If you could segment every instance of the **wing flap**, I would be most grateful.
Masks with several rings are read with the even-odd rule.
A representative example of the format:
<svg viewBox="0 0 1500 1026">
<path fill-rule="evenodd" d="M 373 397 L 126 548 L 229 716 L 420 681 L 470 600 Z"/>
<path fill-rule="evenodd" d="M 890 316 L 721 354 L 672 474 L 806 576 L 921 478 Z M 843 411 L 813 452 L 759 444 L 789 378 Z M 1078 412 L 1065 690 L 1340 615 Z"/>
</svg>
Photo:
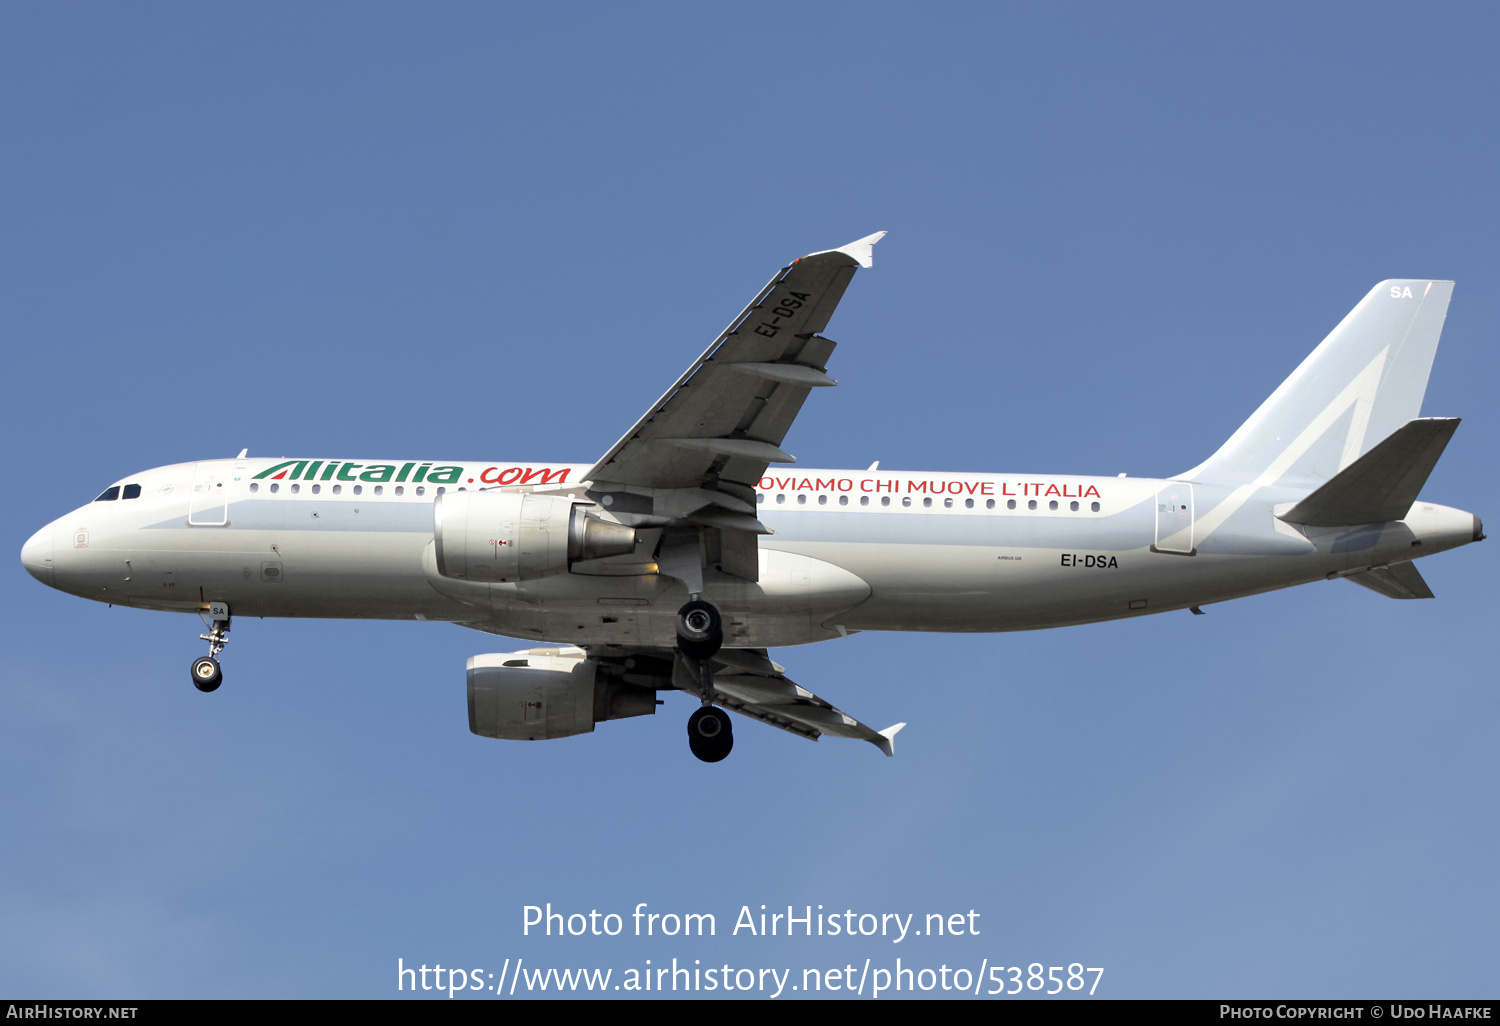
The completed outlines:
<svg viewBox="0 0 1500 1026">
<path fill-rule="evenodd" d="M 827 735 L 868 741 L 889 756 L 893 754 L 893 738 L 905 723 L 877 731 L 787 678 L 781 668 L 769 660 L 765 650 L 723 650 L 712 659 L 716 671 L 712 678 L 710 700 L 742 715 L 811 740 Z M 702 697 L 703 692 L 694 670 L 679 653 L 673 667 L 673 684 L 680 689 Z"/>
</svg>

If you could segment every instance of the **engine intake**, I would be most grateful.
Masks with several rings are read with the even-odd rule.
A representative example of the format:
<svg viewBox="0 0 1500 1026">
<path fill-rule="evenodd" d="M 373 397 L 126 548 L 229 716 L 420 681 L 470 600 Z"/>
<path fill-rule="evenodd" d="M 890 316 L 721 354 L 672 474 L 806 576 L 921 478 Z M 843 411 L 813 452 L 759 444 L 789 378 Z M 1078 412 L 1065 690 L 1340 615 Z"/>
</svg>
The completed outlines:
<svg viewBox="0 0 1500 1026">
<path fill-rule="evenodd" d="M 656 691 L 630 684 L 600 673 L 599 661 L 576 648 L 543 648 L 511 653 L 477 655 L 467 661 L 469 729 L 477 735 L 499 739 L 542 740 L 592 732 L 596 722 L 653 714 L 657 706 Z"/>
<path fill-rule="evenodd" d="M 588 504 L 565 496 L 493 491 L 462 492 L 440 494 L 433 507 L 436 566 L 443 576 L 465 581 L 504 582 L 531 580 L 568 572 L 572 563 L 634 552 L 636 541 L 634 529 L 587 514 Z"/>
</svg>

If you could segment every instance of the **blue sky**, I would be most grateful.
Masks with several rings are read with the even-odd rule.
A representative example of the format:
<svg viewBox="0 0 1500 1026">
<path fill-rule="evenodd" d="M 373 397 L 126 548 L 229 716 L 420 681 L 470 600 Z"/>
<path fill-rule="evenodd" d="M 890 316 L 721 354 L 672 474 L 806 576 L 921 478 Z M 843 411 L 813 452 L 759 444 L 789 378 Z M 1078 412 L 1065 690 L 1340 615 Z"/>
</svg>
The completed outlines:
<svg viewBox="0 0 1500 1026">
<path fill-rule="evenodd" d="M 840 388 L 813 395 L 786 443 L 808 467 L 1171 475 L 1209 455 L 1377 280 L 1411 275 L 1458 281 L 1423 413 L 1467 418 L 1425 490 L 1430 499 L 1498 518 L 1494 472 L 1497 284 L 1495 9 L 1482 5 L 440 5 L 8 5 L 0 13 L 4 431 L 13 464 L 3 532 L 12 545 L 134 469 L 237 453 L 588 462 L 607 449 L 780 265 L 800 254 L 890 230 L 830 324 Z M 1396 603 L 1340 581 L 1132 622 L 1006 636 L 873 635 L 776 653 L 794 678 L 871 723 L 909 722 L 893 761 L 860 744 L 801 740 L 742 721 L 730 760 L 701 766 L 682 743 L 689 699 L 583 737 L 535 745 L 480 740 L 466 731 L 463 660 L 520 645 L 439 624 L 237 621 L 220 692 L 200 696 L 186 678 L 201 626 L 181 616 L 102 607 L 41 588 L 13 559 L 1 585 L 0 765 L 8 839 L 0 849 L 0 995 L 395 997 L 397 962 L 499 970 L 503 961 L 627 970 L 674 959 L 743 967 L 1066 965 L 1102 966 L 1107 997 L 1494 996 L 1497 935 L 1493 546 L 1481 545 L 1422 561 L 1437 601 Z M 906 940 L 726 937 L 741 905 L 878 913 L 980 912 L 980 935 Z M 713 912 L 715 939 L 522 937 L 524 905 L 567 910 Z"/>
</svg>

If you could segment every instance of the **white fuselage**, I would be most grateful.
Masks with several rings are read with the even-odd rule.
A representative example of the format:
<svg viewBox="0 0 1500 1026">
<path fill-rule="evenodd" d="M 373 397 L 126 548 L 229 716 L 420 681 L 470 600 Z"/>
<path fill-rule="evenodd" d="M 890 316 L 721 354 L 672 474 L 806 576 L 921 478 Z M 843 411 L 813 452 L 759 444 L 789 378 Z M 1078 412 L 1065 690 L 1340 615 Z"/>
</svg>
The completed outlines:
<svg viewBox="0 0 1500 1026">
<path fill-rule="evenodd" d="M 1480 533 L 1475 517 L 1447 507 L 1418 502 L 1403 521 L 1355 528 L 1295 528 L 1273 514 L 1300 496 L 1157 479 L 793 469 L 768 471 L 757 489 L 757 516 L 773 533 L 759 538 L 760 581 L 707 571 L 703 588 L 724 613 L 726 647 L 795 645 L 861 630 L 960 632 L 1022 630 L 1114 619 L 1206 604 L 1414 558 L 1468 543 Z M 675 613 L 688 596 L 682 583 L 657 571 L 653 530 L 641 528 L 641 555 L 596 560 L 539 580 L 496 585 L 453 580 L 439 573 L 433 557 L 433 504 L 440 491 L 540 486 L 584 496 L 585 465 L 245 459 L 160 467 L 120 480 L 121 497 L 91 502 L 38 531 L 22 553 L 29 572 L 51 586 L 86 598 L 152 609 L 198 612 L 219 601 L 241 616 L 449 620 L 507 636 L 583 645 L 672 646 Z"/>
</svg>

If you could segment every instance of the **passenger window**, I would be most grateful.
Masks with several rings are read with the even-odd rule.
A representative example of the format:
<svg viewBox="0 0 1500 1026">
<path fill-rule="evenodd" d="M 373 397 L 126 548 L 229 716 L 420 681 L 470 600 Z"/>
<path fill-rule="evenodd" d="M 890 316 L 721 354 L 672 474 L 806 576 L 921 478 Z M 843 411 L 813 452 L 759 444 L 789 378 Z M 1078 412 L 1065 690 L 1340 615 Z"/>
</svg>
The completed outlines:
<svg viewBox="0 0 1500 1026">
<path fill-rule="evenodd" d="M 818 497 L 818 505 L 827 505 L 827 496 L 824 494 L 820 494 Z"/>
<path fill-rule="evenodd" d="M 910 496 L 902 497 L 902 507 L 911 507 L 911 500 Z"/>
<path fill-rule="evenodd" d="M 395 487 L 394 494 L 397 496 L 404 496 L 404 486 L 399 485 Z"/>
<path fill-rule="evenodd" d="M 945 498 L 944 503 L 944 508 L 952 508 L 953 504 L 953 500 L 950 496 L 949 498 Z"/>
<path fill-rule="evenodd" d="M 1100 503 L 1096 501 L 1096 502 L 1091 503 L 1091 511 L 1096 512 L 1100 512 Z"/>
<path fill-rule="evenodd" d="M 1059 504 L 1057 500 L 1051 500 L 1049 503 L 1049 510 L 1055 511 L 1059 508 Z"/>
<path fill-rule="evenodd" d="M 135 499 L 140 497 L 141 493 L 141 486 L 137 483 L 124 485 L 123 495 L 123 499 Z"/>
<path fill-rule="evenodd" d="M 118 499 L 120 490 L 119 486 L 112 486 L 99 495 L 95 501 L 114 501 Z"/>
<path fill-rule="evenodd" d="M 869 506 L 869 495 L 862 495 L 860 498 L 860 506 Z"/>
<path fill-rule="evenodd" d="M 1013 510 L 1017 508 L 1017 503 L 1015 499 L 1010 499 L 1007 503 L 1007 509 Z"/>
<path fill-rule="evenodd" d="M 383 486 L 377 484 L 374 489 L 374 494 L 378 496 L 383 494 Z"/>
<path fill-rule="evenodd" d="M 757 492 L 756 499 L 757 504 L 763 504 L 765 501 L 765 497 L 764 493 Z"/>
<path fill-rule="evenodd" d="M 336 495 L 341 493 L 341 485 L 336 484 L 332 486 L 332 493 Z"/>
<path fill-rule="evenodd" d="M 986 501 L 986 509 L 994 509 L 996 506 L 996 502 L 993 498 Z"/>
<path fill-rule="evenodd" d="M 421 496 L 425 495 L 425 486 L 418 486 L 416 489 L 416 495 Z"/>
<path fill-rule="evenodd" d="M 279 492 L 279 483 L 272 483 L 270 486 L 270 492 L 275 493 Z"/>
<path fill-rule="evenodd" d="M 300 494 L 300 484 L 296 483 L 292 483 L 290 491 L 294 494 Z"/>
<path fill-rule="evenodd" d="M 435 494 L 439 496 L 445 494 L 446 490 L 445 486 L 439 486 L 437 489 Z"/>
<path fill-rule="evenodd" d="M 251 483 L 248 490 L 252 493 L 258 492 L 259 487 L 259 483 Z"/>
<path fill-rule="evenodd" d="M 1070 504 L 1070 510 L 1075 512 L 1079 510 L 1080 504 L 1076 501 L 1072 501 Z"/>
<path fill-rule="evenodd" d="M 881 506 L 890 506 L 890 496 L 886 495 L 881 497 Z"/>
<path fill-rule="evenodd" d="M 924 497 L 923 502 L 924 508 L 931 508 L 933 502 L 930 497 Z"/>
<path fill-rule="evenodd" d="M 1036 510 L 1038 505 L 1037 501 L 1033 499 L 1028 501 L 1028 510 Z"/>
<path fill-rule="evenodd" d="M 807 500 L 806 494 L 797 494 L 797 500 L 798 504 L 805 504 Z"/>
<path fill-rule="evenodd" d="M 971 498 L 965 500 L 965 507 L 970 509 L 974 508 L 974 500 Z M 993 502 L 991 502 L 991 506 L 993 506 Z"/>
<path fill-rule="evenodd" d="M 311 488 L 313 494 L 320 494 L 321 490 L 321 484 L 313 484 L 312 489 Z"/>
<path fill-rule="evenodd" d="M 362 495 L 362 485 L 354 485 L 352 489 L 354 495 Z"/>
<path fill-rule="evenodd" d="M 849 499 L 848 495 L 840 495 L 839 499 L 839 503 L 842 507 L 848 505 Z"/>
</svg>

